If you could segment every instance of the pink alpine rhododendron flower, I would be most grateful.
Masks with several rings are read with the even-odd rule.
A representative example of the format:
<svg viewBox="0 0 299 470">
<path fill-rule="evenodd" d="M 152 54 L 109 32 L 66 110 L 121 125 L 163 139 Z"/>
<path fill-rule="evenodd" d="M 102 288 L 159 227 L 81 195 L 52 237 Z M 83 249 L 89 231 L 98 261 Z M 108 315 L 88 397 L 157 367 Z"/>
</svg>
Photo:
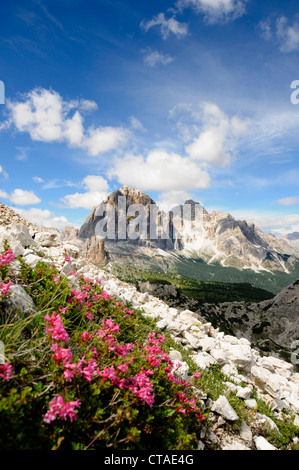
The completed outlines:
<svg viewBox="0 0 299 470">
<path fill-rule="evenodd" d="M 201 378 L 201 374 L 197 371 L 193 373 L 193 377 L 199 379 Z"/>
<path fill-rule="evenodd" d="M 88 361 L 86 366 L 82 369 L 82 374 L 85 379 L 90 382 L 95 374 L 98 375 L 100 373 L 98 365 L 94 359 L 92 359 Z"/>
<path fill-rule="evenodd" d="M 105 320 L 104 318 L 102 321 L 102 328 L 106 330 L 105 331 L 115 332 L 118 333 L 119 331 L 119 326 L 117 324 L 116 325 L 110 317 L 109 319 Z"/>
<path fill-rule="evenodd" d="M 133 379 L 133 383 L 128 387 L 132 392 L 151 407 L 153 406 L 155 396 L 152 394 L 153 390 L 153 385 L 151 381 L 150 381 L 145 373 L 141 372 L 137 373 Z"/>
<path fill-rule="evenodd" d="M 44 422 L 49 423 L 53 421 L 58 417 L 64 420 L 70 419 L 71 422 L 77 419 L 77 416 L 74 411 L 76 407 L 79 407 L 81 403 L 78 399 L 74 401 L 65 402 L 63 396 L 60 394 L 53 398 L 53 399 L 49 404 L 49 409 L 43 418 Z"/>
<path fill-rule="evenodd" d="M 6 250 L 5 253 L 1 254 L 0 255 L 0 267 L 3 266 L 9 265 L 15 258 L 13 251 L 10 249 Z"/>
<path fill-rule="evenodd" d="M 62 321 L 60 315 L 58 314 L 54 311 L 51 318 L 48 313 L 44 318 L 44 321 L 48 322 L 50 326 L 46 326 L 46 333 L 49 333 L 54 340 L 60 340 L 66 343 L 70 342 L 69 341 L 69 336 L 65 329 L 64 329 Z"/>
<path fill-rule="evenodd" d="M 128 364 L 120 364 L 122 365 L 118 365 L 117 368 L 119 370 L 123 373 L 126 373 L 128 369 Z"/>
<path fill-rule="evenodd" d="M 86 316 L 89 320 L 93 320 L 94 316 L 91 312 L 88 311 L 86 314 Z"/>
<path fill-rule="evenodd" d="M 84 361 L 84 357 L 83 357 L 76 363 L 64 363 L 64 372 L 63 374 L 64 378 L 67 382 L 71 382 L 73 378 L 77 375 L 81 375 L 82 373 Z"/>
<path fill-rule="evenodd" d="M 64 307 L 59 307 L 58 309 L 60 313 L 65 314 L 68 309 L 68 306 Z"/>
<path fill-rule="evenodd" d="M 11 285 L 12 285 L 12 281 L 7 282 L 9 283 L 4 284 L 0 283 L 0 294 L 5 295 L 3 296 L 7 296 L 9 294 Z"/>
<path fill-rule="evenodd" d="M 103 290 L 101 294 L 99 296 L 100 298 L 109 299 L 110 297 L 108 293 L 104 290 Z"/>
<path fill-rule="evenodd" d="M 0 378 L 5 379 L 3 380 L 8 381 L 10 380 L 12 375 L 12 371 L 13 371 L 11 363 L 7 361 L 4 365 L 0 365 Z"/>
<path fill-rule="evenodd" d="M 54 343 L 51 347 L 51 348 L 54 353 L 52 356 L 53 360 L 58 363 L 64 363 L 72 361 L 72 352 L 70 348 L 61 348 L 63 347 L 57 345 L 57 343 Z"/>
<path fill-rule="evenodd" d="M 92 338 L 93 334 L 92 336 L 92 333 L 89 333 L 86 331 L 82 333 L 80 333 L 81 339 L 84 343 L 85 342 Z"/>
<path fill-rule="evenodd" d="M 124 310 L 125 313 L 132 315 L 134 312 L 134 310 L 128 310 L 126 307 Z"/>
</svg>

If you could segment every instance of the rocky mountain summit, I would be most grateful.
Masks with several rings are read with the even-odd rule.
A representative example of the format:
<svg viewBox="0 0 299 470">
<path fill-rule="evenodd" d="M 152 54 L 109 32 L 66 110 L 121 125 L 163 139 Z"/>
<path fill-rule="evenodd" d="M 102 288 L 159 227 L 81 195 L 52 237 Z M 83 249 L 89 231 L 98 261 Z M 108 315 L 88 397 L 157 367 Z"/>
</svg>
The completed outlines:
<svg viewBox="0 0 299 470">
<path fill-rule="evenodd" d="M 90 279 L 100 279 L 105 290 L 112 296 L 136 309 L 141 309 L 143 316 L 155 320 L 158 328 L 162 331 L 167 331 L 182 348 L 186 350 L 192 359 L 202 371 L 218 366 L 226 378 L 219 397 L 214 401 L 199 389 L 195 391 L 201 400 L 203 409 L 209 412 L 209 418 L 207 426 L 203 428 L 198 446 L 199 450 L 209 449 L 230 450 L 276 450 L 275 446 L 265 439 L 265 428 L 275 433 L 279 431 L 274 421 L 266 415 L 256 411 L 258 398 L 271 405 L 275 418 L 283 419 L 283 410 L 291 413 L 294 425 L 299 426 L 299 375 L 292 363 L 270 356 L 265 356 L 252 346 L 248 338 L 228 335 L 216 328 L 202 316 L 191 310 L 169 307 L 166 303 L 147 293 L 140 293 L 135 287 L 119 280 L 108 272 L 101 269 L 83 255 L 79 246 L 67 240 L 62 240 L 57 233 L 28 229 L 28 226 L 19 223 L 1 226 L 0 246 L 2 250 L 4 240 L 8 240 L 17 257 L 21 256 L 28 265 L 34 267 L 41 260 L 46 263 L 54 263 L 60 273 L 76 286 L 76 278 L 73 273 L 82 273 Z M 33 307 L 32 302 L 21 285 L 13 286 L 9 309 L 18 309 L 29 315 Z M 174 371 L 179 377 L 189 380 L 189 366 L 179 351 L 174 349 L 170 352 L 174 365 Z M 281 295 L 280 301 L 290 308 L 291 315 L 295 315 L 298 303 L 298 281 Z M 241 418 L 226 397 L 233 392 L 237 398 L 242 401 L 248 419 Z M 276 299 L 267 304 L 266 312 L 275 308 Z M 19 268 L 19 261 L 15 260 L 12 267 L 16 273 Z M 69 262 L 64 262 L 66 252 L 70 257 Z M 297 444 L 299 439 L 295 438 L 293 444 Z M 1 312 L 5 311 L 2 303 Z"/>
<path fill-rule="evenodd" d="M 110 195 L 99 206 L 95 207 L 82 226 L 78 235 L 81 240 L 97 235 L 98 225 L 105 217 L 103 211 L 99 216 L 99 207 L 112 207 L 115 213 L 114 240 L 107 236 L 106 241 L 107 250 L 117 257 L 122 257 L 119 253 L 119 247 L 134 246 L 136 253 L 143 247 L 151 248 L 153 254 L 159 250 L 169 254 L 179 253 L 189 258 L 200 257 L 208 263 L 213 263 L 217 262 L 226 267 L 234 267 L 242 269 L 251 269 L 257 272 L 277 270 L 288 273 L 299 259 L 298 251 L 286 240 L 265 233 L 253 224 L 234 219 L 229 213 L 215 212 L 209 214 L 200 203 L 188 200 L 184 205 L 175 207 L 167 214 L 163 213 L 152 199 L 144 193 L 134 188 L 124 186 Z M 145 219 L 146 237 L 137 236 L 133 239 L 128 236 L 131 224 L 136 230 L 136 219 L 140 214 L 135 213 L 134 207 L 137 203 L 143 206 L 145 211 Z M 158 218 L 157 226 L 158 236 L 154 238 L 151 231 L 153 221 L 149 219 L 153 210 Z M 183 207 L 189 207 L 191 217 L 186 225 L 183 216 Z M 120 220 L 123 216 L 125 225 L 119 237 Z M 121 197 L 125 199 L 125 205 L 120 208 L 119 201 Z M 105 234 L 101 236 L 105 239 Z"/>
</svg>

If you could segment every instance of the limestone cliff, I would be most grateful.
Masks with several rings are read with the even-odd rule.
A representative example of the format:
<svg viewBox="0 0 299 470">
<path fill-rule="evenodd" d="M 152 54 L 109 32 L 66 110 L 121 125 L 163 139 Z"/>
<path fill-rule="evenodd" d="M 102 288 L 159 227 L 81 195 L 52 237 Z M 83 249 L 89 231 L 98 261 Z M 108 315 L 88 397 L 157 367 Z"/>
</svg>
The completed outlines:
<svg viewBox="0 0 299 470">
<path fill-rule="evenodd" d="M 207 263 L 219 262 L 225 267 L 229 266 L 244 269 L 251 269 L 258 272 L 263 270 L 270 271 L 278 270 L 288 273 L 299 259 L 299 255 L 295 248 L 287 240 L 265 233 L 253 224 L 234 219 L 229 213 L 214 212 L 210 214 L 197 202 L 190 200 L 183 205 L 175 207 L 167 214 L 163 213 L 149 196 L 137 189 L 124 186 L 110 194 L 101 204 L 108 205 L 115 210 L 114 240 L 108 237 L 109 251 L 117 253 L 121 244 L 123 253 L 127 248 L 131 253 L 132 247 L 145 247 L 162 250 L 167 253 L 174 253 L 178 252 L 188 257 L 202 257 Z M 93 209 L 80 229 L 78 236 L 82 239 L 88 239 L 97 234 L 97 224 L 104 219 L 105 214 L 99 215 L 99 205 Z M 134 239 L 128 236 L 131 225 L 134 225 L 139 214 L 129 210 L 130 206 L 133 210 L 135 204 L 141 204 L 145 210 L 146 218 L 146 238 L 138 236 Z M 158 237 L 152 237 L 150 216 L 153 208 L 160 218 L 166 215 L 166 225 L 161 225 Z M 191 217 L 189 225 L 183 224 L 183 209 L 186 205 L 191 207 Z M 119 235 L 122 221 L 120 217 L 125 217 L 125 227 L 121 237 Z M 125 206 L 121 208 L 119 204 L 120 197 L 125 197 Z M 200 215 L 195 217 L 195 213 Z"/>
</svg>

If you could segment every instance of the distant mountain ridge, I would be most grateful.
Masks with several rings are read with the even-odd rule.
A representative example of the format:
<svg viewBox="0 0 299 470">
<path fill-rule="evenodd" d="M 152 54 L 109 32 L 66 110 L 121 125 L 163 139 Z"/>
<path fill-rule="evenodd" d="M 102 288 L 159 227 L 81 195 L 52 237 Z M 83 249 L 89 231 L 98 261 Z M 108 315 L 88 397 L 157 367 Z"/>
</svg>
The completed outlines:
<svg viewBox="0 0 299 470">
<path fill-rule="evenodd" d="M 299 253 L 299 232 L 292 232 L 294 233 L 290 233 L 283 236 L 280 238 L 287 240 L 290 245 Z"/>
<path fill-rule="evenodd" d="M 190 226 L 187 230 L 182 227 L 179 238 L 175 237 L 175 222 L 182 212 L 183 205 L 173 208 L 169 213 L 168 240 L 160 236 L 156 239 L 151 239 L 149 229 L 147 239 L 136 238 L 135 240 L 127 239 L 119 239 L 116 234 L 115 240 L 108 240 L 106 244 L 108 251 L 115 253 L 119 253 L 120 246 L 125 252 L 127 248 L 131 252 L 146 251 L 149 256 L 158 250 L 162 250 L 165 256 L 178 253 L 189 258 L 200 257 L 207 263 L 217 262 L 226 267 L 234 267 L 242 269 L 251 269 L 257 272 L 277 270 L 288 273 L 299 259 L 299 253 L 285 238 L 278 238 L 271 234 L 267 234 L 253 224 L 249 224 L 244 220 L 237 220 L 228 213 L 214 212 L 210 214 L 203 208 L 199 219 L 194 217 L 195 210 L 199 208 L 200 203 L 190 200 L 184 204 L 191 206 L 191 228 L 192 236 L 190 236 Z M 109 195 L 101 204 L 108 204 L 115 209 L 116 213 L 115 231 L 117 232 L 120 222 L 118 212 L 118 198 L 122 196 L 126 198 L 126 210 L 134 204 L 142 204 L 149 219 L 151 206 L 160 213 L 164 214 L 153 200 L 145 193 L 135 188 L 124 186 Z M 96 234 L 96 227 L 103 217 L 97 215 L 98 206 L 96 206 L 89 215 L 80 229 L 78 236 L 82 239 L 90 238 Z M 127 228 L 134 222 L 135 215 L 127 219 Z M 147 218 L 147 229 L 151 223 Z"/>
</svg>

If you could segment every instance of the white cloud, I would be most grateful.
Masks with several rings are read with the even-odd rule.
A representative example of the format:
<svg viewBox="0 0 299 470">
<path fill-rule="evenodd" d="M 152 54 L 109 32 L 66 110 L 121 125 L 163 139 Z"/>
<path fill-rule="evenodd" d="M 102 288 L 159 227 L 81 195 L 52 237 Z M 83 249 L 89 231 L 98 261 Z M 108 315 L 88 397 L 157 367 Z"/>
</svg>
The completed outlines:
<svg viewBox="0 0 299 470">
<path fill-rule="evenodd" d="M 0 198 L 3 199 L 9 199 L 10 197 L 8 193 L 2 190 L 0 190 Z"/>
<path fill-rule="evenodd" d="M 0 175 L 1 175 L 6 179 L 8 178 L 8 174 L 7 173 L 0 164 Z"/>
<path fill-rule="evenodd" d="M 248 0 L 178 0 L 177 5 L 181 9 L 188 7 L 192 7 L 196 12 L 201 13 L 205 15 L 205 20 L 210 23 L 215 23 L 219 21 L 232 21 L 242 16 L 245 12 L 245 7 Z"/>
<path fill-rule="evenodd" d="M 231 215 L 237 219 L 241 220 L 245 220 L 249 223 L 253 223 L 261 229 L 266 232 L 274 232 L 279 231 L 283 235 L 289 233 L 299 231 L 299 214 L 294 214 L 282 215 L 278 213 L 262 213 L 257 211 L 244 209 L 246 210 L 240 210 L 230 211 Z"/>
<path fill-rule="evenodd" d="M 142 20 L 141 27 L 146 31 L 155 26 L 159 26 L 160 28 L 161 34 L 164 40 L 165 40 L 169 37 L 170 33 L 174 34 L 178 38 L 186 36 L 188 33 L 188 23 L 182 23 L 176 20 L 174 16 L 168 19 L 166 18 L 164 13 L 160 13 L 154 17 L 150 20 L 146 22 Z"/>
<path fill-rule="evenodd" d="M 277 20 L 276 29 L 276 33 L 277 37 L 280 42 L 280 50 L 283 52 L 290 52 L 299 49 L 299 22 L 294 21 L 293 25 L 288 25 L 288 18 L 282 17 Z"/>
<path fill-rule="evenodd" d="M 190 158 L 196 160 L 200 160 L 208 164 L 215 165 L 221 167 L 225 167 L 229 165 L 237 147 L 238 138 L 246 133 L 249 127 L 249 121 L 241 119 L 234 115 L 231 119 L 222 112 L 218 106 L 213 103 L 204 103 L 202 106 L 202 122 L 201 131 L 197 137 L 193 139 L 192 143 L 186 146 L 186 151 Z"/>
<path fill-rule="evenodd" d="M 84 193 L 76 193 L 67 195 L 61 199 L 64 204 L 68 207 L 73 209 L 80 208 L 84 208 L 90 210 L 101 203 L 108 195 L 109 188 L 106 180 L 102 176 L 92 175 L 87 175 L 82 181 L 82 185 L 87 191 Z"/>
<path fill-rule="evenodd" d="M 284 206 L 298 205 L 299 203 L 299 197 L 287 197 L 276 201 L 277 204 Z"/>
<path fill-rule="evenodd" d="M 17 208 L 14 207 L 13 210 L 18 213 L 27 220 L 35 225 L 40 226 L 51 227 L 56 228 L 61 231 L 67 226 L 74 225 L 69 222 L 66 217 L 62 216 L 54 216 L 52 212 L 48 210 L 44 210 L 35 208 L 32 208 L 28 210 Z"/>
<path fill-rule="evenodd" d="M 28 191 L 17 188 L 11 193 L 10 198 L 9 196 L 11 202 L 17 205 L 22 205 L 20 206 L 37 204 L 41 202 L 41 199 L 35 195 L 33 191 Z"/>
<path fill-rule="evenodd" d="M 38 183 L 39 184 L 46 182 L 40 177 L 36 176 L 32 178 L 34 182 Z"/>
<path fill-rule="evenodd" d="M 90 191 L 108 191 L 108 184 L 106 180 L 101 176 L 95 175 L 88 175 L 82 181 L 84 186 Z"/>
<path fill-rule="evenodd" d="M 170 64 L 175 59 L 168 54 L 164 54 L 158 51 L 147 51 L 147 52 L 143 59 L 144 63 L 150 67 L 154 67 L 159 64 L 166 65 Z"/>
<path fill-rule="evenodd" d="M 99 127 L 97 128 L 92 128 L 88 130 L 88 135 L 82 143 L 81 147 L 86 149 L 90 155 L 95 156 L 108 151 L 116 149 L 123 146 L 126 142 L 128 137 L 128 132 L 126 129 L 118 127 Z"/>
<path fill-rule="evenodd" d="M 9 125 L 14 125 L 19 132 L 28 132 L 32 140 L 46 142 L 65 142 L 70 148 L 80 148 L 86 150 L 90 155 L 95 156 L 108 151 L 116 149 L 125 144 L 129 135 L 129 131 L 121 127 L 102 126 L 96 127 L 92 126 L 85 128 L 81 112 L 86 112 L 93 111 L 98 108 L 95 102 L 87 100 L 82 100 L 64 101 L 62 97 L 57 92 L 41 88 L 37 88 L 22 96 L 24 100 L 17 102 L 8 101 L 8 109 L 10 113 Z"/>
<path fill-rule="evenodd" d="M 272 29 L 270 22 L 270 19 L 268 19 L 264 21 L 260 21 L 258 24 L 258 28 L 260 31 L 260 36 L 266 40 L 269 41 L 271 40 L 273 36 Z"/>
<path fill-rule="evenodd" d="M 164 192 L 160 195 L 157 204 L 159 208 L 166 212 L 168 212 L 176 206 L 180 204 L 184 204 L 185 202 L 186 201 L 192 199 L 192 198 L 191 194 L 185 191 L 181 191 L 173 190 L 172 191 Z"/>
<path fill-rule="evenodd" d="M 291 24 L 286 17 L 282 16 L 277 19 L 274 25 L 270 18 L 264 21 L 259 22 L 258 27 L 261 37 L 268 41 L 274 40 L 278 44 L 281 51 L 282 52 L 286 53 L 298 50 L 299 48 L 299 23 L 295 18 Z"/>
<path fill-rule="evenodd" d="M 132 116 L 130 118 L 130 125 L 131 129 L 140 131 L 145 132 L 146 130 L 142 124 L 136 117 Z"/>
<path fill-rule="evenodd" d="M 114 168 L 109 173 L 110 178 L 116 177 L 120 183 L 146 190 L 168 191 L 173 190 L 188 190 L 198 188 L 208 188 L 210 181 L 210 177 L 208 173 L 200 168 L 197 164 L 187 157 L 183 157 L 175 153 L 168 153 L 162 150 L 153 150 L 146 157 L 127 154 L 123 159 L 116 159 Z"/>
</svg>

